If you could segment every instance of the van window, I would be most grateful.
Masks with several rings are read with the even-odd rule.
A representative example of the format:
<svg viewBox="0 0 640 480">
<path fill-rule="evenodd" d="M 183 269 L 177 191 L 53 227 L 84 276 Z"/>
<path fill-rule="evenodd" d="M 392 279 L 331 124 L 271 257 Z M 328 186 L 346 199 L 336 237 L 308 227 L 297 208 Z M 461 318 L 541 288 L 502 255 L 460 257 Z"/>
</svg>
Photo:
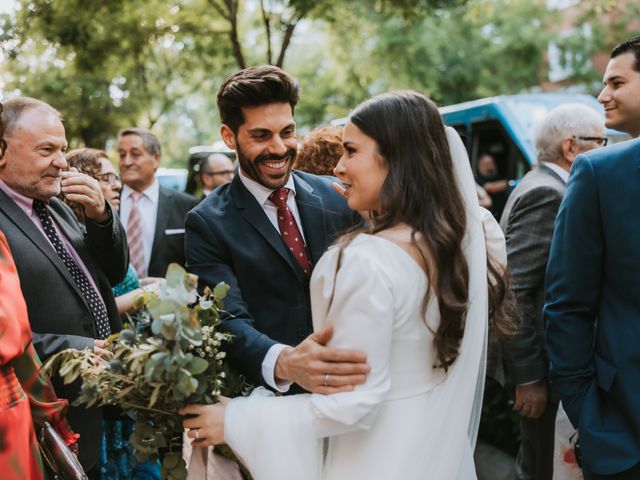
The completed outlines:
<svg viewBox="0 0 640 480">
<path fill-rule="evenodd" d="M 471 134 L 472 138 L 470 156 L 474 170 L 476 173 L 479 155 L 483 153 L 489 153 L 495 158 L 497 165 L 500 178 L 513 179 L 518 179 L 528 172 L 529 166 L 525 158 L 519 148 L 511 139 L 500 122 L 496 120 L 489 121 L 477 122 L 472 125 L 472 130 Z"/>
</svg>

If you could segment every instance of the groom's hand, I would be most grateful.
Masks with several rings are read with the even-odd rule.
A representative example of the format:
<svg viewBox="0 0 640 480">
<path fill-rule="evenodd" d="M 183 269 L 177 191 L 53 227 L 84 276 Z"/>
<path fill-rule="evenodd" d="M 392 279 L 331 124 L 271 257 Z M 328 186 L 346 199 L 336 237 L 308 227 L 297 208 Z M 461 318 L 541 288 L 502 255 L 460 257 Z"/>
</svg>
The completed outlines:
<svg viewBox="0 0 640 480">
<path fill-rule="evenodd" d="M 288 347 L 283 350 L 279 356 L 275 368 L 275 377 L 281 380 L 294 382 L 306 390 L 315 393 L 326 394 L 350 391 L 357 385 L 364 383 L 370 370 L 365 353 L 359 351 L 333 348 L 326 346 L 333 333 L 332 327 L 328 326 L 323 330 L 313 334 L 308 337 L 295 348 Z"/>
</svg>

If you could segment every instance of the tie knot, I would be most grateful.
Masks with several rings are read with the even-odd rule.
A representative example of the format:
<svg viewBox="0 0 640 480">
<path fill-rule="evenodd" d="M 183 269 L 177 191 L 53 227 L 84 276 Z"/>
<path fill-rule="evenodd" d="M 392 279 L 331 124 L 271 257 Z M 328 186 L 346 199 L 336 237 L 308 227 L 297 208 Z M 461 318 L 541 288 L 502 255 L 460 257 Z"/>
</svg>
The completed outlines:
<svg viewBox="0 0 640 480">
<path fill-rule="evenodd" d="M 132 191 L 130 195 L 130 196 L 132 200 L 133 204 L 136 204 L 138 201 L 143 195 L 144 194 L 136 191 Z"/>
<path fill-rule="evenodd" d="M 288 197 L 289 189 L 285 188 L 280 188 L 280 189 L 273 191 L 269 197 L 270 200 L 275 204 L 277 208 L 285 208 Z"/>
<path fill-rule="evenodd" d="M 40 216 L 44 215 L 48 215 L 48 211 L 44 202 L 40 200 L 34 199 L 33 202 L 32 207 L 36 214 Z"/>
</svg>

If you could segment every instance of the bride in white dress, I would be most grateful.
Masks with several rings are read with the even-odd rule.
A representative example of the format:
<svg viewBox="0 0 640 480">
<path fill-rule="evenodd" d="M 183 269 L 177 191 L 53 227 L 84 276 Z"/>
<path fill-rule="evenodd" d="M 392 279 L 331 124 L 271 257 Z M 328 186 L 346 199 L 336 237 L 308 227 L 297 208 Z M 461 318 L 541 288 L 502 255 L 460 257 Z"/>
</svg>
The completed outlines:
<svg viewBox="0 0 640 480">
<path fill-rule="evenodd" d="M 314 269 L 311 284 L 312 312 L 315 332 L 332 323 L 334 331 L 330 346 L 365 351 L 371 371 L 365 383 L 348 392 L 329 395 L 309 394 L 278 397 L 261 388 L 247 398 L 235 398 L 224 404 L 187 406 L 182 413 L 196 415 L 183 423 L 198 445 L 229 444 L 257 480 L 416 480 L 420 479 L 451 480 L 476 478 L 472 455 L 478 427 L 484 378 L 489 305 L 488 292 L 487 248 L 496 261 L 505 262 L 503 239 L 497 223 L 479 207 L 474 182 L 464 146 L 454 129 L 445 128 L 435 105 L 423 95 L 411 91 L 378 95 L 359 106 L 351 116 L 344 133 L 345 152 L 334 172 L 344 184 L 350 208 L 375 212 L 369 226 L 347 235 L 325 253 Z"/>
</svg>

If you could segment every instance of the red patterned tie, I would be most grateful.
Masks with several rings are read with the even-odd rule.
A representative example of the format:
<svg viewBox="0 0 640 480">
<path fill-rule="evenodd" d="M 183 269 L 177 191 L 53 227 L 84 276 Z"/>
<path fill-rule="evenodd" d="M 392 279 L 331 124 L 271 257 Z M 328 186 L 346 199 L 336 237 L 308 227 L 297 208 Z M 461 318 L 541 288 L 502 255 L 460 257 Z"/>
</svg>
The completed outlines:
<svg viewBox="0 0 640 480">
<path fill-rule="evenodd" d="M 311 263 L 307 248 L 298 226 L 294 217 L 286 204 L 289 191 L 286 187 L 273 191 L 269 198 L 277 208 L 277 215 L 280 234 L 284 242 L 308 277 L 311 273 Z"/>
<path fill-rule="evenodd" d="M 138 192 L 131 192 L 132 207 L 129 216 L 127 226 L 127 236 L 130 254 L 130 262 L 140 277 L 146 277 L 144 250 L 140 214 L 137 203 L 142 196 L 142 194 Z"/>
</svg>

